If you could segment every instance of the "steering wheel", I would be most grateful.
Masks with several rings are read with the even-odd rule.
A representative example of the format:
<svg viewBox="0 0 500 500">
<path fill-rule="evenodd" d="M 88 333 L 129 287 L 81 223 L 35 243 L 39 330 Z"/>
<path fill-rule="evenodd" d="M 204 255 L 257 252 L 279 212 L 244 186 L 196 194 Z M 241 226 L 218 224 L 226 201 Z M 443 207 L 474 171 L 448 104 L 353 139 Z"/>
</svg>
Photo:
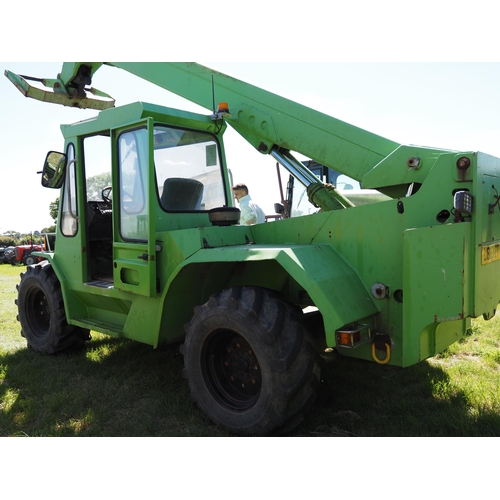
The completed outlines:
<svg viewBox="0 0 500 500">
<path fill-rule="evenodd" d="M 110 204 L 112 204 L 111 195 L 112 187 L 110 186 L 108 186 L 102 189 L 101 195 L 103 200 Z"/>
</svg>

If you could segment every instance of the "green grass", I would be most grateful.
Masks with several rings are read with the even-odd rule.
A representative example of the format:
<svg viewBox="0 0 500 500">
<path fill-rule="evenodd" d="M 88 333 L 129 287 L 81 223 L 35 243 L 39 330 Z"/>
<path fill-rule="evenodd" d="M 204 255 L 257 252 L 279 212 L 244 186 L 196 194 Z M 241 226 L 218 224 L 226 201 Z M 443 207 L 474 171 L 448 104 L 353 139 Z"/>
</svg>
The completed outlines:
<svg viewBox="0 0 500 500">
<path fill-rule="evenodd" d="M 42 356 L 27 349 L 16 318 L 17 311 L 14 303 L 19 274 L 24 268 L 0 265 L 0 436 L 230 436 L 227 432 L 211 423 L 188 401 L 189 389 L 181 374 L 183 360 L 176 345 L 153 348 L 131 341 L 111 338 L 94 332 L 85 349 L 72 353 L 53 356 Z M 342 358 L 334 352 L 325 355 L 326 364 L 321 387 L 315 404 L 293 436 L 500 436 L 500 316 L 490 321 L 476 320 L 470 334 L 435 358 L 405 369 Z"/>
</svg>

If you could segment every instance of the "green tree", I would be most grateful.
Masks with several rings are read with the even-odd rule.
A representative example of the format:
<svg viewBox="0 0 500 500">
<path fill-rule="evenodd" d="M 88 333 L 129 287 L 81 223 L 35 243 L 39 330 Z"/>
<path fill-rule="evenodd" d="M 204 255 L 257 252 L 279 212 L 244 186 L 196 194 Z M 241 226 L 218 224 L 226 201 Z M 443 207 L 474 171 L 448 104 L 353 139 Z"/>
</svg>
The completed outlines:
<svg viewBox="0 0 500 500">
<path fill-rule="evenodd" d="M 111 175 L 110 171 L 105 173 L 99 174 L 86 179 L 87 197 L 88 200 L 102 200 L 102 190 L 106 187 L 111 185 Z M 59 197 L 49 204 L 49 213 L 55 224 L 57 224 L 58 213 L 59 205 Z"/>
<path fill-rule="evenodd" d="M 56 225 L 57 221 L 58 213 L 59 200 L 59 196 L 57 199 L 50 203 L 49 207 L 49 211 L 50 215 Z"/>
<path fill-rule="evenodd" d="M 19 239 L 21 235 L 19 232 L 12 230 L 10 230 L 3 233 L 4 235 L 9 237 L 13 239 Z"/>
<path fill-rule="evenodd" d="M 111 186 L 111 172 L 103 172 L 105 173 L 98 174 L 88 178 L 86 180 L 87 200 L 101 200 L 102 196 L 101 194 L 103 189 L 108 186 Z"/>
</svg>

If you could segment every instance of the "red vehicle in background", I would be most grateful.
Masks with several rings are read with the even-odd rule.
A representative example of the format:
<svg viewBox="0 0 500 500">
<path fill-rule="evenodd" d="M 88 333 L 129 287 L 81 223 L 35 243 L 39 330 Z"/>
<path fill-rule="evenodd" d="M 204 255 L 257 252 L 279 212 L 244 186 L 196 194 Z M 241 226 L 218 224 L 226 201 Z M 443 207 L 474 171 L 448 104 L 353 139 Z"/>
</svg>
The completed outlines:
<svg viewBox="0 0 500 500">
<path fill-rule="evenodd" d="M 29 265 L 35 264 L 45 259 L 31 254 L 38 251 L 53 251 L 55 243 L 55 233 L 41 233 L 44 238 L 44 242 L 40 244 L 30 244 L 11 246 L 4 248 L 0 248 L 0 264 L 5 263 L 9 263 L 13 265 L 20 265 L 18 264 Z"/>
<path fill-rule="evenodd" d="M 32 245 L 20 245 L 15 247 L 15 260 L 14 264 L 18 264 L 31 265 L 43 260 L 42 258 L 31 254 L 37 251 L 44 251 L 44 245 L 39 244 L 35 245 L 31 244 Z"/>
<path fill-rule="evenodd" d="M 36 251 L 40 251 L 44 250 L 44 245 L 36 244 L 37 245 L 29 244 L 27 245 L 20 245 L 13 247 L 9 247 L 5 249 L 3 263 L 10 263 L 14 265 L 20 264 L 27 265 L 31 265 L 36 263 L 42 260 L 42 258 L 31 254 Z"/>
</svg>

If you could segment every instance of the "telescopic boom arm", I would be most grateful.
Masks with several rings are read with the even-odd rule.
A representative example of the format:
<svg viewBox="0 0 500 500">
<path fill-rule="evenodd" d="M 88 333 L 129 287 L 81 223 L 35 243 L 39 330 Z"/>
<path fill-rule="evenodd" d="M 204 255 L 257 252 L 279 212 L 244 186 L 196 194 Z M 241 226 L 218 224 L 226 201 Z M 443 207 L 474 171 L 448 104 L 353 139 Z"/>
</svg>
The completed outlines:
<svg viewBox="0 0 500 500">
<path fill-rule="evenodd" d="M 6 71 L 6 75 L 26 96 L 74 107 L 104 109 L 114 105 L 114 101 L 107 95 L 95 89 L 88 88 L 96 71 L 104 64 L 119 68 L 157 85 L 214 112 L 214 118 L 222 118 L 259 151 L 264 154 L 280 151 L 295 151 L 349 176 L 359 180 L 376 165 L 398 148 L 399 144 L 257 87 L 195 63 L 145 62 L 79 62 L 75 63 L 64 63 L 61 72 L 55 80 L 38 80 L 53 90 L 49 91 L 30 90 L 27 77 L 23 78 Z M 215 108 L 215 100 L 229 104 L 227 110 L 218 112 Z M 89 96 L 89 92 L 98 98 Z"/>
</svg>

